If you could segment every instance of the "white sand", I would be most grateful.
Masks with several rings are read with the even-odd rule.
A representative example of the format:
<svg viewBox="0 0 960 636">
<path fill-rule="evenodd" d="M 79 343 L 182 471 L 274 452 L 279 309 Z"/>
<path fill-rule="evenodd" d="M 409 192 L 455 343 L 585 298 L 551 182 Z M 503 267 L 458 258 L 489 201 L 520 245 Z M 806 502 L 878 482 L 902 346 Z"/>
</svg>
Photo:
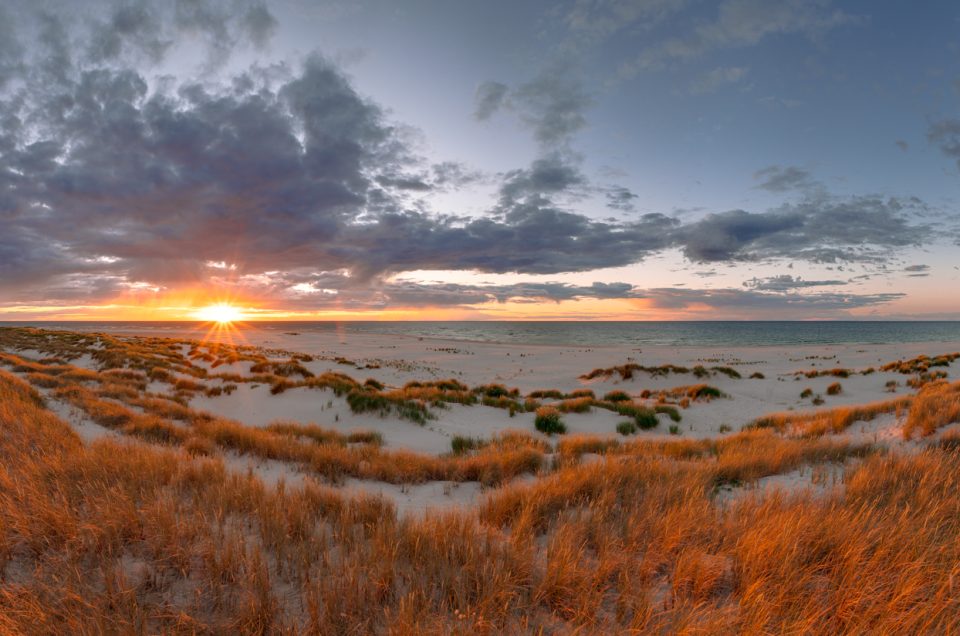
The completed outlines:
<svg viewBox="0 0 960 636">
<path fill-rule="evenodd" d="M 827 409 L 837 406 L 887 400 L 909 392 L 904 382 L 911 376 L 895 373 L 797 379 L 789 373 L 814 369 L 846 368 L 856 370 L 922 354 L 935 355 L 960 350 L 960 343 L 915 343 L 899 345 L 842 345 L 791 347 L 736 347 L 732 348 L 644 347 L 642 351 L 613 347 L 574 348 L 561 346 L 476 343 L 406 337 L 302 332 L 296 336 L 252 329 L 241 333 L 248 344 L 329 357 L 304 364 L 313 372 L 338 371 L 361 381 L 371 377 L 396 388 L 409 381 L 455 378 L 471 386 L 495 382 L 518 388 L 524 394 L 536 389 L 557 389 L 565 392 L 588 387 L 600 396 L 616 388 L 637 396 L 643 389 L 656 390 L 707 382 L 731 397 L 696 403 L 681 411 L 680 436 L 696 438 L 716 437 L 724 424 L 735 432 L 758 416 L 775 411 Z M 486 437 L 506 429 L 533 430 L 533 415 L 520 413 L 511 419 L 505 410 L 480 406 L 433 409 L 438 418 L 422 426 L 395 418 L 351 413 L 345 402 L 328 391 L 293 389 L 273 397 L 265 386 L 246 385 L 231 396 L 196 397 L 191 405 L 258 427 L 279 419 L 313 423 L 343 431 L 368 428 L 382 433 L 389 447 L 432 453 L 448 452 L 450 438 L 455 435 Z M 717 373 L 699 380 L 692 373 L 655 377 L 638 371 L 630 381 L 615 376 L 587 381 L 578 377 L 594 368 L 620 365 L 629 362 L 645 365 L 730 366 L 741 372 L 742 380 Z M 601 408 L 588 413 L 563 415 L 570 432 L 616 436 L 615 425 L 624 418 Z M 649 438 L 669 436 L 670 421 L 663 414 L 658 428 L 637 434 Z M 338 355 L 361 364 L 380 364 L 380 369 L 357 368 L 332 361 Z M 819 408 L 799 395 L 807 387 L 826 401 Z M 844 387 L 841 395 L 827 396 L 825 387 L 837 381 Z M 891 379 L 901 384 L 896 393 L 886 392 L 884 384 Z M 761 372 L 766 379 L 749 379 L 753 372 Z"/>
<path fill-rule="evenodd" d="M 703 438 L 719 436 L 721 425 L 735 432 L 758 416 L 775 411 L 820 409 L 885 400 L 912 392 L 904 385 L 909 376 L 895 373 L 795 379 L 791 372 L 815 369 L 849 368 L 853 371 L 923 354 L 933 356 L 960 350 L 960 342 L 889 345 L 855 345 L 698 348 L 688 347 L 578 347 L 477 343 L 412 337 L 300 332 L 299 336 L 250 328 L 236 334 L 224 334 L 223 341 L 308 354 L 317 359 L 304 365 L 316 374 L 333 370 L 362 381 L 370 377 L 397 388 L 410 381 L 454 378 L 471 386 L 495 382 L 519 388 L 522 395 L 536 389 L 557 389 L 564 392 L 589 387 L 599 396 L 615 388 L 637 396 L 643 389 L 656 390 L 707 382 L 730 397 L 695 403 L 681 412 L 683 420 L 678 424 L 680 438 Z M 315 424 L 345 432 L 361 429 L 380 431 L 388 449 L 403 449 L 432 454 L 449 453 L 452 436 L 488 437 L 509 428 L 534 432 L 532 413 L 519 413 L 511 418 L 506 410 L 475 405 L 433 409 L 437 417 L 423 426 L 395 417 L 352 413 L 344 400 L 328 390 L 297 388 L 272 396 L 267 385 L 240 384 L 232 395 L 194 397 L 190 406 L 258 427 L 280 419 Z M 348 479 L 346 490 L 380 493 L 394 500 L 402 513 L 436 507 L 472 505 L 480 495 L 480 484 L 431 483 L 405 487 Z M 643 365 L 728 366 L 738 369 L 743 379 L 733 379 L 718 373 L 700 380 L 690 373 L 655 377 L 639 370 L 630 381 L 615 376 L 585 381 L 578 377 L 597 367 L 611 367 L 631 362 Z M 856 424 L 839 436 L 851 441 L 883 444 L 911 450 L 923 447 L 920 441 L 903 442 L 900 422 L 891 414 Z M 282 480 L 293 487 L 304 478 L 295 466 L 228 455 L 223 458 L 231 470 L 252 471 L 271 486 Z M 570 433 L 589 433 L 616 437 L 615 424 L 626 419 L 601 408 L 587 413 L 562 416 Z M 64 405 L 55 403 L 50 406 L 71 424 L 86 442 L 115 434 L 84 419 Z M 808 487 L 815 470 L 808 468 L 765 479 L 757 487 L 762 492 L 773 486 L 791 489 Z M 164 328 L 150 332 L 141 329 L 117 335 L 144 335 L 200 339 L 206 332 Z M 672 422 L 663 414 L 658 428 L 636 434 L 644 438 L 666 438 Z M 214 373 L 249 373 L 249 361 L 209 369 Z M 808 387 L 826 401 L 818 408 L 799 394 Z M 825 388 L 836 381 L 844 387 L 841 395 L 827 396 Z M 380 368 L 359 368 L 333 361 L 337 357 Z M 885 385 L 890 379 L 900 383 L 896 393 L 886 392 Z M 150 391 L 167 390 L 168 386 L 152 382 Z M 955 377 L 959 361 L 944 369 Z M 763 373 L 765 379 L 749 379 L 753 372 Z M 73 364 L 90 365 L 89 355 Z M 209 368 L 209 364 L 198 360 L 193 363 Z"/>
</svg>

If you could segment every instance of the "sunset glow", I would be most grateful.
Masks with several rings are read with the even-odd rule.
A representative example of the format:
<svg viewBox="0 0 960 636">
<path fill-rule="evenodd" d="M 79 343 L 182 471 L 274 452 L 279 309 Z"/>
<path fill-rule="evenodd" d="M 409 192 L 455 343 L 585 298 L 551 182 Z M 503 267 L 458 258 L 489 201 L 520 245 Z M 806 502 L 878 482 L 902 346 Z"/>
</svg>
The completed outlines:
<svg viewBox="0 0 960 636">
<path fill-rule="evenodd" d="M 195 313 L 197 319 L 208 322 L 213 322 L 221 324 L 227 324 L 244 319 L 244 314 L 240 309 L 226 303 L 219 303 L 217 304 L 208 306 L 201 309 Z"/>
<path fill-rule="evenodd" d="M 822 1 L 726 0 L 714 3 L 624 1 L 532 3 L 522 12 L 510 3 L 405 3 L 395 13 L 361 1 L 342 11 L 274 0 L 51 3 L 11 0 L 0 12 L 0 320 L 196 320 L 222 324 L 276 320 L 768 320 L 958 319 L 960 274 L 956 255 L 960 224 L 955 197 L 960 157 L 960 109 L 945 96 L 955 95 L 956 61 L 941 53 L 954 45 L 955 8 L 947 2 L 919 11 Z M 925 33 L 923 47 L 890 47 L 889 33 Z"/>
</svg>

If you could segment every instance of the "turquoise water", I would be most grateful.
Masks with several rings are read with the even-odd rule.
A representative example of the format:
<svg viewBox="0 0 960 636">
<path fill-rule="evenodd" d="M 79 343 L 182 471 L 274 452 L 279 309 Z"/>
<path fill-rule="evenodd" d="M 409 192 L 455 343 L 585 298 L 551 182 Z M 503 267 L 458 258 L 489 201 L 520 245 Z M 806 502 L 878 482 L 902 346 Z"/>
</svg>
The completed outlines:
<svg viewBox="0 0 960 636">
<path fill-rule="evenodd" d="M 247 322 L 244 328 L 280 332 L 338 332 L 348 334 L 376 334 L 472 341 L 530 344 L 552 344 L 572 346 L 636 346 L 641 345 L 708 346 L 800 345 L 823 344 L 874 344 L 916 342 L 957 342 L 960 346 L 960 321 L 815 321 L 621 322 L 533 322 L 431 321 L 387 322 Z M 45 322 L 17 323 L 7 322 L 0 325 L 24 325 L 85 331 L 128 332 L 133 333 L 179 331 L 198 323 L 174 322 Z"/>
</svg>

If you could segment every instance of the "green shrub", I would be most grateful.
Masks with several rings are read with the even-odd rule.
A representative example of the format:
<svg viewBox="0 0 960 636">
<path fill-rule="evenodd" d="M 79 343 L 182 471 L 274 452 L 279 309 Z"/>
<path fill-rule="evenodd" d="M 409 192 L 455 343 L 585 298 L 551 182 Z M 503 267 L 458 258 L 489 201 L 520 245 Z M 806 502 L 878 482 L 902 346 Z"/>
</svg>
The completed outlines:
<svg viewBox="0 0 960 636">
<path fill-rule="evenodd" d="M 654 412 L 648 409 L 638 409 L 634 417 L 638 427 L 643 430 L 649 430 L 655 428 L 660 424 Z"/>
<path fill-rule="evenodd" d="M 656 405 L 654 409 L 656 413 L 662 413 L 667 414 L 672 421 L 676 422 L 680 422 L 682 418 L 679 412 L 675 407 L 667 405 Z"/>
<path fill-rule="evenodd" d="M 452 438 L 451 443 L 452 450 L 455 455 L 462 455 L 472 450 L 475 450 L 484 446 L 485 442 L 481 439 L 470 437 L 457 435 Z"/>
<path fill-rule="evenodd" d="M 539 431 L 549 435 L 565 433 L 567 429 L 561 418 L 559 411 L 555 408 L 550 406 L 544 406 L 537 409 L 535 417 L 535 428 Z"/>
<path fill-rule="evenodd" d="M 631 397 L 625 392 L 621 390 L 614 390 L 605 394 L 602 398 L 606 401 L 615 402 L 631 401 Z"/>
<path fill-rule="evenodd" d="M 637 432 L 638 428 L 635 422 L 630 420 L 619 422 L 616 427 L 617 432 L 624 436 L 628 436 Z"/>
<path fill-rule="evenodd" d="M 563 399 L 564 395 L 561 391 L 554 389 L 548 390 L 544 389 L 532 391 L 528 396 L 529 398 L 550 399 Z"/>
</svg>

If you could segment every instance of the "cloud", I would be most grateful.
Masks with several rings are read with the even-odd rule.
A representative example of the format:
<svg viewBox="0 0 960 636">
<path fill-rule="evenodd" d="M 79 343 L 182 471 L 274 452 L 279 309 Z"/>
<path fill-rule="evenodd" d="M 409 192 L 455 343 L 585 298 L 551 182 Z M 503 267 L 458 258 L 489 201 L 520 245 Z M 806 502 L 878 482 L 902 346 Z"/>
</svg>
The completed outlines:
<svg viewBox="0 0 960 636">
<path fill-rule="evenodd" d="M 563 21 L 572 32 L 591 41 L 601 40 L 621 30 L 636 27 L 649 28 L 688 5 L 688 0 L 575 0 L 569 10 L 563 14 Z"/>
<path fill-rule="evenodd" d="M 889 249 L 921 244 L 932 236 L 929 226 L 914 223 L 911 219 L 927 210 L 925 204 L 917 199 L 873 196 L 839 197 L 819 194 L 765 213 L 754 213 L 738 210 L 709 215 L 702 220 L 677 229 L 675 234 L 688 259 L 697 262 L 756 260 L 770 258 L 796 258 L 816 262 L 858 261 L 863 262 L 884 262 L 889 256 Z"/>
<path fill-rule="evenodd" d="M 632 285 L 625 283 L 594 283 L 588 287 L 556 282 L 481 286 L 446 283 L 426 284 L 407 281 L 402 281 L 385 285 L 381 292 L 388 298 L 390 303 L 399 306 L 439 306 L 483 304 L 494 301 L 502 303 L 512 300 L 528 300 L 556 302 L 585 299 L 611 299 L 636 297 Z"/>
<path fill-rule="evenodd" d="M 806 280 L 786 274 L 765 278 L 755 278 L 748 280 L 743 283 L 744 286 L 759 291 L 788 292 L 812 287 L 846 285 L 848 281 L 832 280 Z"/>
<path fill-rule="evenodd" d="M 476 91 L 474 116 L 481 121 L 488 119 L 501 109 L 508 109 L 516 113 L 522 122 L 532 130 L 536 141 L 546 150 L 555 150 L 567 143 L 572 136 L 586 125 L 585 111 L 594 102 L 580 82 L 577 73 L 570 65 L 556 62 L 541 71 L 538 75 L 529 81 L 512 88 L 498 82 L 488 81 L 480 85 Z"/>
<path fill-rule="evenodd" d="M 913 264 L 915 265 L 910 265 L 903 268 L 903 272 L 907 273 L 907 276 L 912 277 L 926 277 L 930 275 L 931 266 L 923 264 Z"/>
<path fill-rule="evenodd" d="M 690 20 L 692 27 L 680 34 L 645 48 L 635 59 L 625 65 L 621 70 L 622 75 L 633 75 L 640 71 L 660 69 L 673 62 L 689 60 L 716 50 L 745 47 L 755 45 L 770 36 L 795 33 L 814 38 L 840 26 L 855 23 L 855 18 L 839 10 L 830 9 L 829 2 L 822 0 L 787 0 L 780 2 L 768 2 L 764 0 L 725 0 L 719 3 L 714 20 L 700 23 Z"/>
<path fill-rule="evenodd" d="M 938 146 L 943 154 L 957 161 L 958 168 L 960 165 L 960 119 L 947 119 L 931 124 L 928 129 L 927 136 L 929 141 Z"/>
<path fill-rule="evenodd" d="M 636 298 L 636 291 L 621 286 L 481 288 L 390 287 L 382 281 L 404 272 L 429 269 L 548 275 L 630 265 L 675 248 L 697 263 L 766 259 L 847 260 L 883 263 L 894 249 L 926 241 L 930 230 L 914 220 L 926 208 L 920 200 L 807 193 L 800 202 L 762 212 L 734 210 L 691 221 L 663 214 L 632 215 L 627 221 L 600 221 L 576 208 L 585 195 L 602 195 L 613 209 L 629 210 L 637 196 L 622 185 L 597 189 L 585 176 L 570 141 L 585 125 L 590 99 L 570 69 L 558 65 L 486 102 L 490 114 L 503 107 L 520 115 L 541 147 L 529 165 L 490 178 L 454 161 L 429 163 L 417 156 L 402 126 L 393 122 L 379 105 L 362 96 L 336 64 L 315 54 L 299 65 L 254 66 L 223 77 L 156 78 L 142 68 L 170 51 L 190 28 L 222 54 L 234 45 L 264 43 L 273 22 L 253 4 L 242 4 L 250 10 L 224 14 L 223 6 L 184 0 L 176 5 L 127 3 L 108 15 L 76 23 L 40 15 L 32 50 L 21 53 L 0 37 L 0 69 L 11 69 L 17 88 L 0 92 L 0 302 L 31 297 L 92 298 L 203 285 L 261 290 L 268 297 L 289 292 L 306 304 L 330 299 L 309 289 L 335 289 L 336 302 L 393 302 L 390 295 L 444 293 L 446 298 Z M 428 192 L 466 187 L 480 181 L 497 189 L 484 214 L 439 213 L 424 198 Z"/>
<path fill-rule="evenodd" d="M 843 293 L 787 294 L 735 289 L 712 289 L 708 290 L 665 288 L 657 288 L 640 292 L 641 296 L 651 301 L 653 307 L 660 309 L 679 310 L 702 310 L 706 308 L 729 315 L 744 316 L 756 316 L 768 312 L 784 317 L 802 317 L 843 315 L 850 310 L 886 304 L 904 297 L 902 293 L 857 294 Z"/>
<path fill-rule="evenodd" d="M 612 186 L 604 192 L 607 200 L 607 207 L 617 210 L 629 212 L 634 210 L 634 199 L 640 198 L 628 188 L 621 186 Z"/>
<path fill-rule="evenodd" d="M 756 188 L 778 193 L 812 188 L 820 184 L 813 180 L 809 172 L 795 166 L 785 166 L 773 165 L 757 171 L 753 174 L 755 180 L 762 180 Z"/>
<path fill-rule="evenodd" d="M 484 121 L 488 119 L 502 107 L 506 98 L 509 88 L 504 84 L 492 81 L 488 81 L 479 85 L 475 94 L 475 110 L 474 115 L 477 120 Z"/>
<path fill-rule="evenodd" d="M 695 95 L 701 95 L 714 92 L 725 86 L 738 83 L 746 77 L 748 69 L 744 67 L 718 67 L 702 75 L 695 80 L 690 88 L 690 92 Z"/>
</svg>

